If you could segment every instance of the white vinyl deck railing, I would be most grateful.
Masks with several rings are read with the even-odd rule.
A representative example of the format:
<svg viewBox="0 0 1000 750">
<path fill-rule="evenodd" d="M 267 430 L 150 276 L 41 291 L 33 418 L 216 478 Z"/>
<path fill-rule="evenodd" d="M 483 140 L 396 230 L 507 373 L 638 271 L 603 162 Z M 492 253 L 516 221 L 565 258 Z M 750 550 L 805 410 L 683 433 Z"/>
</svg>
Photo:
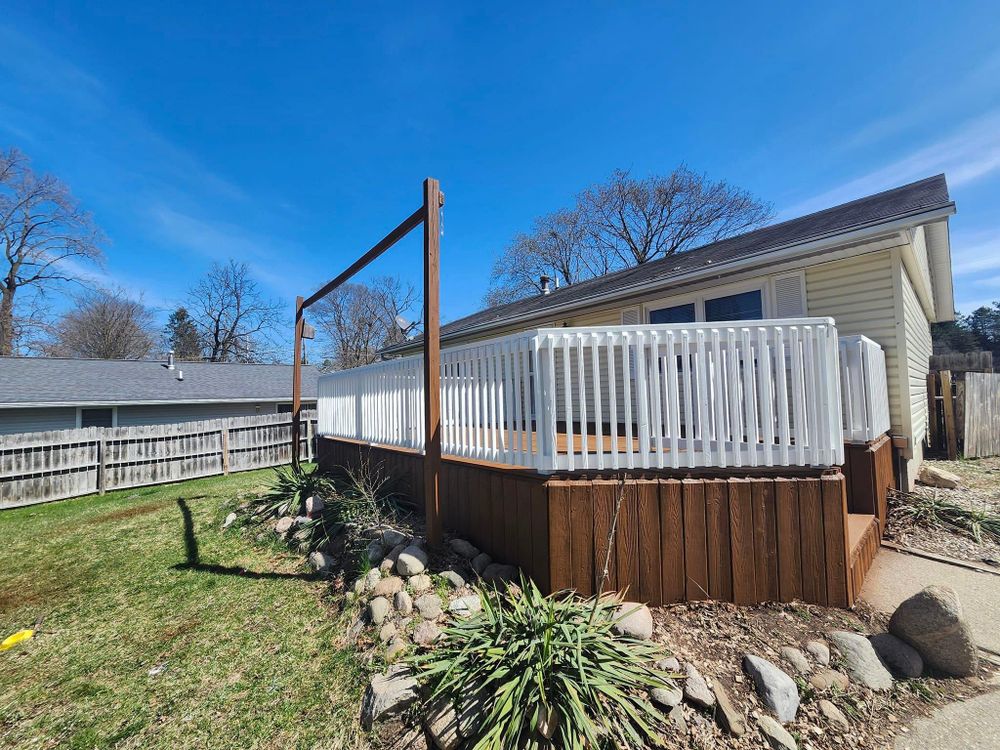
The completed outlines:
<svg viewBox="0 0 1000 750">
<path fill-rule="evenodd" d="M 889 431 L 890 423 L 885 357 L 884 352 L 878 343 L 862 335 L 839 337 L 842 408 L 845 440 L 849 442 L 862 443 L 873 440 Z"/>
<path fill-rule="evenodd" d="M 588 469 L 789 466 L 827 466 L 843 463 L 844 438 L 869 441 L 889 428 L 883 359 L 876 343 L 852 336 L 839 345 L 834 321 L 829 317 L 716 323 L 535 329 L 509 336 L 441 350 L 442 450 L 448 455 L 551 471 Z M 422 356 L 411 356 L 321 376 L 319 388 L 319 434 L 418 450 L 424 448 Z"/>
</svg>

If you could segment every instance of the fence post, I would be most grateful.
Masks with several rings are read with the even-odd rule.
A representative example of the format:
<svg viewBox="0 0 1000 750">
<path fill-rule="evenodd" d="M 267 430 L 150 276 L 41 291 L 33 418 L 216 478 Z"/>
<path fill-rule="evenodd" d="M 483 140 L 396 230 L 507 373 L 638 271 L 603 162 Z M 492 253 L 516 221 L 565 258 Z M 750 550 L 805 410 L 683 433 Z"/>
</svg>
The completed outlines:
<svg viewBox="0 0 1000 750">
<path fill-rule="evenodd" d="M 955 415 L 951 374 L 950 370 L 941 370 L 940 374 L 941 382 L 941 392 L 943 397 L 945 432 L 947 448 L 947 456 L 949 460 L 956 460 L 958 454 Z"/>
<path fill-rule="evenodd" d="M 223 475 L 228 475 L 230 469 L 229 454 L 228 425 L 224 422 L 220 432 L 221 459 L 222 465 L 222 471 Z"/>
<path fill-rule="evenodd" d="M 932 450 L 937 450 L 940 444 L 938 424 L 938 405 L 937 401 L 938 393 L 938 373 L 935 371 L 930 371 L 927 376 L 928 421 L 928 443 Z"/>
<path fill-rule="evenodd" d="M 100 495 L 104 495 L 106 491 L 106 442 L 104 434 L 104 428 L 98 428 L 98 472 L 97 477 L 98 491 Z"/>
</svg>

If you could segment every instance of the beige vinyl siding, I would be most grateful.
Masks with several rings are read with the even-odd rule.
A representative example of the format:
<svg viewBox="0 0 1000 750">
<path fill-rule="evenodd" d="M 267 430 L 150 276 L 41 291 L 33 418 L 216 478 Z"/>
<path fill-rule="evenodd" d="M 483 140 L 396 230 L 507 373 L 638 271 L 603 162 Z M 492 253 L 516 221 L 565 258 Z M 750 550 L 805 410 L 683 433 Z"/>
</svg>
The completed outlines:
<svg viewBox="0 0 1000 750">
<path fill-rule="evenodd" d="M 928 317 L 914 289 L 912 280 L 901 262 L 896 265 L 898 276 L 898 313 L 902 326 L 901 334 L 904 350 L 904 360 L 901 364 L 901 378 L 905 379 L 907 390 L 906 394 L 910 415 L 910 424 L 907 433 L 910 437 L 912 454 L 907 462 L 907 482 L 912 485 L 922 460 L 923 445 L 927 431 L 927 391 L 926 380 L 929 369 L 929 359 L 933 348 Z"/>
<path fill-rule="evenodd" d="M 863 334 L 881 345 L 886 355 L 891 422 L 894 430 L 903 430 L 908 421 L 905 417 L 904 386 L 900 378 L 893 375 L 899 371 L 900 348 L 898 344 L 894 295 L 892 251 L 886 250 L 815 266 L 806 268 L 807 307 L 809 316 L 830 316 L 835 319 L 839 335 Z"/>
</svg>

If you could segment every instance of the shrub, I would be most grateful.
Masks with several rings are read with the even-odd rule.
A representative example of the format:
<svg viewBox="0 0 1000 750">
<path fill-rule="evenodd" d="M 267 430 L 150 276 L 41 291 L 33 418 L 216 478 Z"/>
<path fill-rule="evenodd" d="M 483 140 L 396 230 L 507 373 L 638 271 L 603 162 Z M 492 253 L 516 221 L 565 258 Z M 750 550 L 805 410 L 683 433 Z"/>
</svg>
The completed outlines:
<svg viewBox="0 0 1000 750">
<path fill-rule="evenodd" d="M 300 465 L 275 468 L 275 475 L 269 488 L 262 496 L 250 502 L 249 512 L 262 520 L 266 520 L 289 515 L 301 515 L 304 511 L 304 503 L 307 498 L 316 495 L 325 498 L 333 493 L 333 485 L 329 478 L 319 473 L 318 467 L 307 469 Z"/>
<path fill-rule="evenodd" d="M 477 750 L 500 750 L 557 746 L 564 748 L 628 747 L 661 744 L 662 714 L 645 700 L 646 689 L 663 686 L 666 676 L 653 669 L 650 663 L 662 653 L 657 645 L 614 634 L 614 614 L 622 600 L 611 596 L 584 600 L 565 592 L 545 597 L 531 581 L 523 580 L 520 589 L 512 588 L 505 593 L 482 590 L 483 611 L 452 626 L 430 652 L 414 657 L 414 662 L 431 691 L 429 703 L 444 699 L 461 708 L 470 696 L 484 696 L 485 704 L 476 722 L 480 732 L 469 744 Z"/>
<path fill-rule="evenodd" d="M 966 532 L 978 543 L 982 544 L 984 537 L 1000 544 L 1000 516 L 984 508 L 976 509 L 963 507 L 940 496 L 938 492 L 905 492 L 893 490 L 890 494 L 890 501 L 899 519 L 930 528 L 943 528 L 954 531 Z"/>
</svg>

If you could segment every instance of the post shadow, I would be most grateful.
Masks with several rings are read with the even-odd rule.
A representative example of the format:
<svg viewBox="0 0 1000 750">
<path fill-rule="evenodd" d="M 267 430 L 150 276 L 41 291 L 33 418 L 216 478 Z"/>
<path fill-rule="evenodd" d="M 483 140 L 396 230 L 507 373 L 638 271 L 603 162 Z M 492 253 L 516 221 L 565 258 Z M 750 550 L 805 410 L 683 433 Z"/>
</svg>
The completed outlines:
<svg viewBox="0 0 1000 750">
<path fill-rule="evenodd" d="M 283 573 L 271 571 L 260 572 L 247 570 L 243 568 L 201 562 L 191 511 L 185 499 L 179 497 L 177 501 L 183 520 L 183 530 L 186 561 L 170 566 L 176 570 L 193 570 L 220 575 L 227 575 L 259 580 L 296 579 L 308 581 L 320 579 L 316 573 Z"/>
</svg>

